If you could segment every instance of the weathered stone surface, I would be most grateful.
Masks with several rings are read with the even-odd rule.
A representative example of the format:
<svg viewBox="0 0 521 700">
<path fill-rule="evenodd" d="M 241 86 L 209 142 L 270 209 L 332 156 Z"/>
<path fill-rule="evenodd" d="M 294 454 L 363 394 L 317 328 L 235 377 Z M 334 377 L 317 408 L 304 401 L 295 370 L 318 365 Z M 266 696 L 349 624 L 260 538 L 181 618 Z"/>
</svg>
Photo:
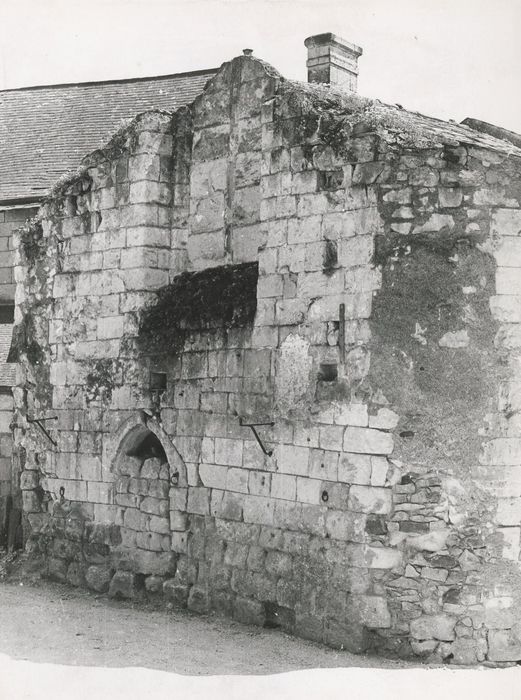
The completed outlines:
<svg viewBox="0 0 521 700">
<path fill-rule="evenodd" d="M 460 330 L 446 333 L 439 339 L 438 344 L 440 347 L 449 348 L 463 348 L 468 346 L 470 341 L 467 329 Z"/>
<path fill-rule="evenodd" d="M 174 579 L 167 579 L 163 585 L 163 593 L 165 597 L 174 607 L 183 608 L 187 606 L 187 604 L 190 587 L 189 585 L 179 583 Z"/>
<path fill-rule="evenodd" d="M 189 593 L 187 604 L 188 608 L 194 612 L 203 613 L 207 612 L 209 608 L 209 599 L 207 590 L 200 586 L 192 586 Z"/>
<path fill-rule="evenodd" d="M 88 567 L 85 573 L 85 579 L 88 587 L 95 591 L 104 593 L 108 591 L 110 582 L 114 572 L 112 568 L 108 566 L 98 565 L 93 565 Z"/>
<path fill-rule="evenodd" d="M 488 659 L 496 662 L 517 661 L 521 660 L 521 629 L 518 623 L 512 629 L 506 630 L 491 630 L 488 634 Z"/>
<path fill-rule="evenodd" d="M 370 596 L 352 595 L 348 597 L 346 612 L 347 617 L 351 620 L 355 620 L 362 625 L 369 628 L 389 628 L 391 625 L 391 617 L 386 600 L 382 597 L 376 596 Z"/>
<path fill-rule="evenodd" d="M 117 571 L 110 581 L 109 592 L 110 597 L 116 598 L 135 599 L 139 592 L 135 575 L 131 572 L 127 571 Z"/>
<path fill-rule="evenodd" d="M 432 552 L 437 552 L 443 549 L 450 533 L 448 529 L 442 529 L 434 531 L 421 535 L 411 535 L 406 537 L 406 542 L 409 547 L 416 550 L 422 550 Z"/>
<path fill-rule="evenodd" d="M 134 549 L 119 549 L 112 553 L 113 568 L 132 571 L 132 572 L 153 575 L 165 575 L 175 573 L 176 555 L 174 552 L 159 552 Z"/>
<path fill-rule="evenodd" d="M 39 475 L 37 471 L 31 471 L 25 470 L 20 476 L 20 488 L 23 490 L 30 490 L 36 488 L 39 482 Z"/>
<path fill-rule="evenodd" d="M 366 518 L 364 514 L 358 513 L 352 513 L 343 511 L 331 510 L 326 514 L 326 533 L 333 539 L 352 542 L 363 542 L 367 540 L 366 529 Z"/>
<path fill-rule="evenodd" d="M 323 638 L 325 643 L 336 648 L 357 654 L 364 653 L 369 647 L 370 643 L 369 636 L 366 629 L 361 625 L 349 622 L 344 623 L 335 619 L 329 619 L 325 622 Z"/>
<path fill-rule="evenodd" d="M 455 639 L 454 627 L 456 623 L 456 619 L 447 615 L 432 615 L 428 616 L 422 616 L 410 622 L 410 633 L 413 638 L 419 640 L 429 640 L 433 639 L 443 641 L 451 641 Z"/>
<path fill-rule="evenodd" d="M 84 567 L 80 564 L 76 562 L 72 562 L 69 566 L 67 570 L 67 582 L 72 585 L 76 587 L 82 586 L 85 584 Z"/>
<path fill-rule="evenodd" d="M 67 575 L 68 569 L 66 560 L 55 558 L 49 558 L 47 562 L 47 573 L 48 577 L 52 579 L 61 582 L 65 582 L 67 579 Z"/>
<path fill-rule="evenodd" d="M 265 619 L 264 608 L 262 604 L 256 601 L 244 598 L 238 597 L 234 602 L 233 617 L 242 623 L 263 626 Z"/>
<path fill-rule="evenodd" d="M 437 647 L 439 643 L 437 640 L 422 640 L 420 641 L 412 639 L 411 642 L 411 648 L 414 654 L 418 656 L 425 657 L 429 656 Z"/>
<path fill-rule="evenodd" d="M 459 207 L 463 200 L 463 192 L 461 188 L 445 188 L 439 187 L 439 197 L 440 207 L 444 208 L 448 208 Z"/>
<path fill-rule="evenodd" d="M 344 436 L 343 447 L 344 451 L 365 454 L 390 454 L 393 449 L 393 440 L 390 434 L 379 430 L 367 428 L 353 427 L 347 427 Z"/>
<path fill-rule="evenodd" d="M 519 236 L 521 232 L 521 209 L 504 209 L 500 208 L 495 210 L 492 216 L 492 234 L 499 236 Z"/>
<path fill-rule="evenodd" d="M 369 416 L 369 428 L 376 428 L 386 430 L 392 430 L 398 424 L 399 416 L 392 410 L 386 407 L 378 408 L 376 415 Z"/>
<path fill-rule="evenodd" d="M 160 576 L 150 575 L 145 580 L 145 588 L 147 592 L 155 594 L 156 593 L 161 593 L 163 590 L 164 578 Z"/>
<path fill-rule="evenodd" d="M 470 666 L 485 661 L 487 650 L 487 644 L 485 639 L 475 639 L 459 638 L 452 643 L 450 648 L 452 656 L 451 663 L 459 665 L 466 665 Z"/>
<path fill-rule="evenodd" d="M 382 547 L 365 545 L 351 549 L 351 564 L 356 567 L 360 567 L 372 569 L 391 569 L 399 566 L 402 562 L 402 554 L 400 551 L 386 547 Z"/>
<path fill-rule="evenodd" d="M 372 486 L 364 486 L 352 485 L 349 491 L 349 496 L 348 507 L 351 511 L 366 513 L 385 514 L 391 512 L 392 502 L 392 494 L 391 490 Z"/>
<path fill-rule="evenodd" d="M 368 485 L 371 481 L 371 459 L 368 455 L 362 454 L 347 454 L 343 453 L 340 457 L 338 465 L 338 480 L 345 483 L 354 484 Z"/>
</svg>

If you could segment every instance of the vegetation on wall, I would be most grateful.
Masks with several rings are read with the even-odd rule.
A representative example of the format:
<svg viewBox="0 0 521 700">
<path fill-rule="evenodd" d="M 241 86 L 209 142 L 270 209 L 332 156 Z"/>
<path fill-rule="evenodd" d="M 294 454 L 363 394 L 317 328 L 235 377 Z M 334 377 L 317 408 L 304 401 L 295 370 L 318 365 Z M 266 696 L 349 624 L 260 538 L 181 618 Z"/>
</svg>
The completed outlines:
<svg viewBox="0 0 521 700">
<path fill-rule="evenodd" d="M 115 381 L 119 368 L 119 361 L 112 359 L 101 359 L 90 362 L 90 371 L 86 374 L 84 387 L 87 405 L 94 401 L 110 402 L 115 385 Z"/>
<path fill-rule="evenodd" d="M 375 265 L 385 265 L 388 260 L 409 254 L 419 248 L 428 250 L 449 259 L 462 246 L 474 247 L 483 242 L 484 236 L 481 232 L 466 232 L 457 227 L 453 231 L 446 228 L 435 232 L 417 233 L 412 236 L 406 236 L 390 231 L 383 235 L 375 235 L 375 249 L 373 260 Z"/>
<path fill-rule="evenodd" d="M 258 273 L 258 263 L 246 263 L 209 268 L 198 272 L 185 272 L 176 277 L 172 283 L 159 292 L 157 304 L 145 310 L 140 323 L 140 337 L 143 343 L 177 348 L 184 338 L 184 330 L 224 327 L 241 327 L 253 323 L 256 310 L 256 296 Z"/>
<path fill-rule="evenodd" d="M 325 240 L 325 245 L 323 255 L 323 269 L 324 273 L 330 275 L 337 269 L 338 265 L 338 257 L 337 242 L 333 240 Z"/>
<path fill-rule="evenodd" d="M 7 362 L 19 362 L 23 353 L 27 358 L 28 362 L 33 366 L 42 364 L 45 358 L 45 354 L 42 348 L 36 340 L 36 330 L 34 324 L 33 315 L 30 313 L 26 313 L 20 322 L 13 327 L 13 334 L 8 358 Z M 37 314 L 43 310 L 38 305 L 34 308 L 33 313 Z"/>
<path fill-rule="evenodd" d="M 21 250 L 26 261 L 31 267 L 45 252 L 45 247 L 43 243 L 43 230 L 40 218 L 36 216 L 26 222 L 19 230 Z"/>
<path fill-rule="evenodd" d="M 387 105 L 375 99 L 365 98 L 355 93 L 338 90 L 326 85 L 293 81 L 283 81 L 279 94 L 287 103 L 292 120 L 298 114 L 296 141 L 308 139 L 315 135 L 325 144 L 330 146 L 338 155 L 349 156 L 349 141 L 357 131 L 372 132 L 395 141 L 401 146 L 419 148 L 431 148 L 437 144 L 437 135 L 418 119 L 415 115 L 400 108 Z M 284 112 L 278 115 L 281 129 L 286 116 Z"/>
<path fill-rule="evenodd" d="M 418 242 L 412 240 L 415 236 L 406 237 L 411 246 L 392 252 L 382 248 L 378 261 L 382 266 L 382 286 L 374 298 L 370 323 L 372 334 L 369 383 L 380 390 L 402 419 L 393 454 L 408 464 L 431 464 L 457 471 L 460 475 L 477 463 L 481 445 L 483 419 L 504 377 L 505 368 L 494 345 L 498 327 L 490 312 L 489 299 L 494 286 L 495 264 L 492 257 L 464 238 L 454 242 L 448 235 L 436 242 L 435 238 L 425 236 Z M 444 346 L 439 343 L 445 334 L 462 334 L 462 345 Z"/>
</svg>

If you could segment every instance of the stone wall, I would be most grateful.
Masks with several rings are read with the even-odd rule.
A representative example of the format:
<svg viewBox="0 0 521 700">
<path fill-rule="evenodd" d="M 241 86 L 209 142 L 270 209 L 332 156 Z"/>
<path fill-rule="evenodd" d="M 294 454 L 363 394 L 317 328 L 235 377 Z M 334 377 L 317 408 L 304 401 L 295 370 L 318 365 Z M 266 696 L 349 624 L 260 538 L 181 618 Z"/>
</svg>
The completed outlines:
<svg viewBox="0 0 521 700">
<path fill-rule="evenodd" d="M 13 444 L 11 424 L 13 419 L 13 400 L 10 382 L 11 372 L 2 375 L 0 391 L 0 540 L 3 545 L 17 546 L 16 523 L 21 510 L 21 493 L 19 487 L 20 472 L 17 462 L 12 460 Z M 15 294 L 13 233 L 35 215 L 39 209 L 35 206 L 4 207 L 0 206 L 0 324 L 12 324 Z M 10 517 L 9 512 L 14 507 L 18 512 L 11 515 L 11 541 L 8 542 L 9 521 Z M 2 347 L 3 363 L 7 358 L 8 347 Z"/>
<path fill-rule="evenodd" d="M 3 208 L 0 204 L 0 305 L 12 305 L 14 302 L 15 291 L 14 272 L 14 260 L 13 233 L 27 220 L 31 218 L 37 213 L 38 207 L 11 207 Z M 1 320 L 2 323 L 10 322 L 10 320 Z"/>
<path fill-rule="evenodd" d="M 18 516 L 13 515 L 12 528 L 15 528 L 21 509 L 21 496 L 19 486 L 19 472 L 16 464 L 12 461 L 13 449 L 13 439 L 11 425 L 13 418 L 13 398 L 11 388 L 4 388 L 0 393 L 0 538 L 3 545 L 20 546 L 20 540 L 16 541 L 16 530 L 14 529 L 11 535 L 14 539 L 8 544 L 9 519 L 10 515 L 9 511 L 13 506 L 18 509 Z"/>
<path fill-rule="evenodd" d="M 337 647 L 465 663 L 521 659 L 519 582 L 518 384 L 518 293 L 515 269 L 521 200 L 521 161 L 501 142 L 458 131 L 462 143 L 411 115 L 365 124 L 318 91 L 289 84 L 259 60 L 243 57 L 225 65 L 193 105 L 174 114 L 147 113 L 85 161 L 85 171 L 45 207 L 30 258 L 19 249 L 17 315 L 23 370 L 18 390 L 16 442 L 27 463 L 22 479 L 28 548 L 44 556 L 49 575 L 129 598 L 162 593 L 171 603 L 199 611 L 215 610 L 244 621 L 275 626 Z M 253 323 L 191 318 L 162 344 L 143 336 L 144 323 L 161 290 L 184 273 L 258 261 L 257 308 Z M 33 413 L 51 418 L 56 449 L 24 421 Z M 240 422 L 255 423 L 264 451 L 251 430 Z"/>
</svg>

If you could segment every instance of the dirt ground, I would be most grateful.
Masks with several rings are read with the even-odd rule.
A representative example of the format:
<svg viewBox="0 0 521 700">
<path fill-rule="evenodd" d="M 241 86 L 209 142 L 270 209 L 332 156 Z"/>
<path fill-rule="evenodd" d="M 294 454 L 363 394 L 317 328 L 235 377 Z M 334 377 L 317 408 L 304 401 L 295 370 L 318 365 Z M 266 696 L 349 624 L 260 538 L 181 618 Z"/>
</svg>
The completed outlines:
<svg viewBox="0 0 521 700">
<path fill-rule="evenodd" d="M 229 620 L 211 616 L 198 616 L 185 612 L 161 610 L 145 605 L 113 600 L 63 585 L 46 582 L 36 583 L 5 581 L 0 583 L 0 652 L 13 659 L 71 665 L 121 667 L 136 666 L 190 675 L 237 674 L 265 674 L 304 669 L 350 667 L 401 668 L 414 667 L 403 662 L 388 661 L 341 652 L 289 636 L 279 631 L 246 626 Z"/>
</svg>

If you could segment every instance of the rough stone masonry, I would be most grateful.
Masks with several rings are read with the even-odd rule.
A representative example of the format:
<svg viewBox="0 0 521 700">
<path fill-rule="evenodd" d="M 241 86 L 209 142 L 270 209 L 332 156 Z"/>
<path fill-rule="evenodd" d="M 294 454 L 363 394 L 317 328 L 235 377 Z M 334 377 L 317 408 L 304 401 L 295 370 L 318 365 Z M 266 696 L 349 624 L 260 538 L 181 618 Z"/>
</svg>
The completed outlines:
<svg viewBox="0 0 521 700">
<path fill-rule="evenodd" d="M 53 578 L 125 598 L 156 597 L 197 612 L 215 611 L 249 623 L 274 626 L 340 648 L 463 664 L 521 661 L 521 274 L 521 150 L 506 141 L 319 85 L 294 84 L 251 55 L 224 64 L 190 108 L 141 114 L 101 149 L 87 156 L 79 173 L 57 186 L 34 222 L 17 234 L 16 346 L 21 361 L 15 397 L 15 451 L 20 464 L 27 546 Z M 28 419 L 45 418 L 46 433 Z"/>
</svg>

